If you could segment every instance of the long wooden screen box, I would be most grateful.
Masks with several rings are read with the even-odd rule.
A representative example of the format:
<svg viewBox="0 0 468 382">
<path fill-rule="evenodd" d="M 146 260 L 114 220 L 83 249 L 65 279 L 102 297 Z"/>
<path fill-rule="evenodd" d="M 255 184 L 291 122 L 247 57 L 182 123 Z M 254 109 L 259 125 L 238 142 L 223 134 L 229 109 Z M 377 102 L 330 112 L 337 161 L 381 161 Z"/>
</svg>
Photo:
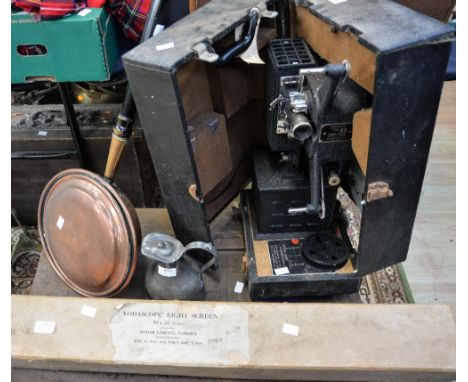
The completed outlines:
<svg viewBox="0 0 468 382">
<path fill-rule="evenodd" d="M 14 296 L 12 302 L 12 354 L 14 367 L 72 370 L 198 376 L 217 378 L 248 378 L 272 380 L 337 380 L 341 381 L 410 380 L 441 381 L 455 379 L 455 327 L 449 306 L 395 305 L 233 303 L 129 300 L 107 299 Z"/>
</svg>

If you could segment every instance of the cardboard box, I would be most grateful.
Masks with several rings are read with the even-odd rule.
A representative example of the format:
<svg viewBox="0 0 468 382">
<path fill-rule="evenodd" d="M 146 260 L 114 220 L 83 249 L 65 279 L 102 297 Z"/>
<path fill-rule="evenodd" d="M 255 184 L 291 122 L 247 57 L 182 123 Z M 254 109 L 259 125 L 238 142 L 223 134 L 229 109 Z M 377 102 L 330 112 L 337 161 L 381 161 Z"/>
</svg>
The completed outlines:
<svg viewBox="0 0 468 382">
<path fill-rule="evenodd" d="M 38 21 L 30 14 L 23 12 L 11 14 L 11 83 L 21 83 L 39 80 L 51 80 L 59 82 L 104 81 L 109 79 L 115 65 L 119 52 L 118 45 L 119 41 L 117 28 L 113 19 L 103 8 L 88 8 L 76 14 L 58 19 L 45 21 Z M 21 46 L 40 45 L 45 47 L 46 53 L 38 55 L 23 55 Z"/>
</svg>

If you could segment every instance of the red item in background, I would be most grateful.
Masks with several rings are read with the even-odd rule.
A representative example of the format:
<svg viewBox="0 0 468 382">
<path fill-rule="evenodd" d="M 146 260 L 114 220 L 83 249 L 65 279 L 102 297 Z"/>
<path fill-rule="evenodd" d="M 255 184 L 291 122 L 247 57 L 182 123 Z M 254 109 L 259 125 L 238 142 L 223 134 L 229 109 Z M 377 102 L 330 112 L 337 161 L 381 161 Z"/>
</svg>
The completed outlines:
<svg viewBox="0 0 468 382">
<path fill-rule="evenodd" d="M 125 36 L 129 39 L 134 41 L 138 41 L 142 33 L 146 19 L 146 16 L 150 8 L 151 0 L 109 0 L 106 8 L 115 18 L 120 25 Z"/>
<path fill-rule="evenodd" d="M 54 19 L 62 17 L 69 14 L 78 12 L 86 7 L 86 1 L 82 0 L 15 0 L 15 6 L 35 15 L 40 19 Z"/>
<path fill-rule="evenodd" d="M 87 0 L 87 3 L 88 7 L 93 8 L 101 8 L 105 4 L 106 0 Z"/>
</svg>

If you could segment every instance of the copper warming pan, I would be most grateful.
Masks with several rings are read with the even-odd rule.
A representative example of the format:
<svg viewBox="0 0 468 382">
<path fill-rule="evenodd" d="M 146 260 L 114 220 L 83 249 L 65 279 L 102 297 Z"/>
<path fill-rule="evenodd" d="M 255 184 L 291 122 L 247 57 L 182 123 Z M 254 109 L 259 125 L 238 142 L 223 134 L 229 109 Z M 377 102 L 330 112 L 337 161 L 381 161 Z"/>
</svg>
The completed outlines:
<svg viewBox="0 0 468 382">
<path fill-rule="evenodd" d="M 82 295 L 98 297 L 115 295 L 126 287 L 133 275 L 136 267 L 141 235 L 140 225 L 134 209 L 127 197 L 103 178 L 89 171 L 80 169 L 70 169 L 60 173 L 50 180 L 44 190 L 39 203 L 38 213 L 39 231 L 43 247 L 43 252 L 59 277 L 71 288 Z"/>
<path fill-rule="evenodd" d="M 113 132 L 104 177 L 83 169 L 71 169 L 63 171 L 50 180 L 41 195 L 38 211 L 38 226 L 44 254 L 59 277 L 71 288 L 82 295 L 96 297 L 111 296 L 120 292 L 128 285 L 135 271 L 141 240 L 141 231 L 139 222 L 133 206 L 124 194 L 112 182 L 128 141 L 131 137 L 133 117 L 135 106 L 131 92 L 128 88 Z M 163 0 L 152 0 L 140 41 L 141 42 L 152 36 L 160 14 Z"/>
</svg>

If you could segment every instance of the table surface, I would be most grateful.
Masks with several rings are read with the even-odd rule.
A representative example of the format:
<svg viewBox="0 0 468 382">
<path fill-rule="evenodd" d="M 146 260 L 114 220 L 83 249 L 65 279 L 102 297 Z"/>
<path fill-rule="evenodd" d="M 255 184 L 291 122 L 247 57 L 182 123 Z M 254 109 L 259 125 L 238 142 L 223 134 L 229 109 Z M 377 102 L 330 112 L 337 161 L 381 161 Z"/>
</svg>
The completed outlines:
<svg viewBox="0 0 468 382">
<path fill-rule="evenodd" d="M 455 121 L 455 104 L 456 82 L 445 82 L 419 207 L 408 257 L 404 265 L 415 299 L 417 303 L 438 302 L 450 303 L 455 310 Z M 213 222 L 214 243 L 219 248 L 220 258 L 220 271 L 215 274 L 210 272 L 205 275 L 207 299 L 218 300 L 249 301 L 247 289 L 240 295 L 232 292 L 236 281 L 243 281 L 245 277 L 241 269 L 241 259 L 244 252 L 240 221 L 234 219 L 228 207 Z M 59 381 L 81 382 L 93 380 L 106 381 L 131 381 L 140 382 L 176 380 L 182 382 L 198 381 L 203 379 L 190 377 L 174 377 L 125 374 L 14 369 L 11 379 L 18 382 L 41 381 Z M 42 258 L 39 264 L 36 279 L 33 285 L 32 293 L 38 295 L 76 296 L 76 293 L 64 285 L 51 269 L 46 259 Z M 138 210 L 143 234 L 153 231 L 172 233 L 172 228 L 165 210 L 146 209 Z M 126 291 L 120 296 L 148 298 L 141 281 L 145 265 L 140 261 L 136 275 Z M 348 301 L 358 302 L 355 296 L 347 296 Z M 343 301 L 343 296 L 338 296 L 334 300 Z"/>
<path fill-rule="evenodd" d="M 456 304 L 456 203 L 456 81 L 447 81 L 444 85 L 438 113 L 425 176 L 407 260 L 403 264 L 416 303 L 445 303 L 450 304 L 455 314 Z"/>
<path fill-rule="evenodd" d="M 234 288 L 237 281 L 246 282 L 246 275 L 242 270 L 242 258 L 244 254 L 244 245 L 242 235 L 242 223 L 236 218 L 237 214 L 233 213 L 232 206 L 228 205 L 220 214 L 211 225 L 213 234 L 214 244 L 218 251 L 219 267 L 217 271 L 208 270 L 203 276 L 205 285 L 205 301 L 232 301 L 236 302 L 251 301 L 248 288 L 244 288 L 241 294 L 235 293 Z M 32 289 L 31 294 L 36 295 L 59 296 L 79 296 L 77 293 L 63 283 L 53 270 L 46 258 L 41 256 Z M 142 237 L 151 232 L 158 232 L 173 234 L 173 229 L 166 209 L 136 209 L 142 229 Z M 144 276 L 147 264 L 147 258 L 140 255 L 134 277 L 126 289 L 115 297 L 124 298 L 148 299 L 150 298 L 144 286 Z M 360 303 L 359 293 L 348 295 L 334 296 L 297 300 L 300 301 L 343 302 Z"/>
</svg>

